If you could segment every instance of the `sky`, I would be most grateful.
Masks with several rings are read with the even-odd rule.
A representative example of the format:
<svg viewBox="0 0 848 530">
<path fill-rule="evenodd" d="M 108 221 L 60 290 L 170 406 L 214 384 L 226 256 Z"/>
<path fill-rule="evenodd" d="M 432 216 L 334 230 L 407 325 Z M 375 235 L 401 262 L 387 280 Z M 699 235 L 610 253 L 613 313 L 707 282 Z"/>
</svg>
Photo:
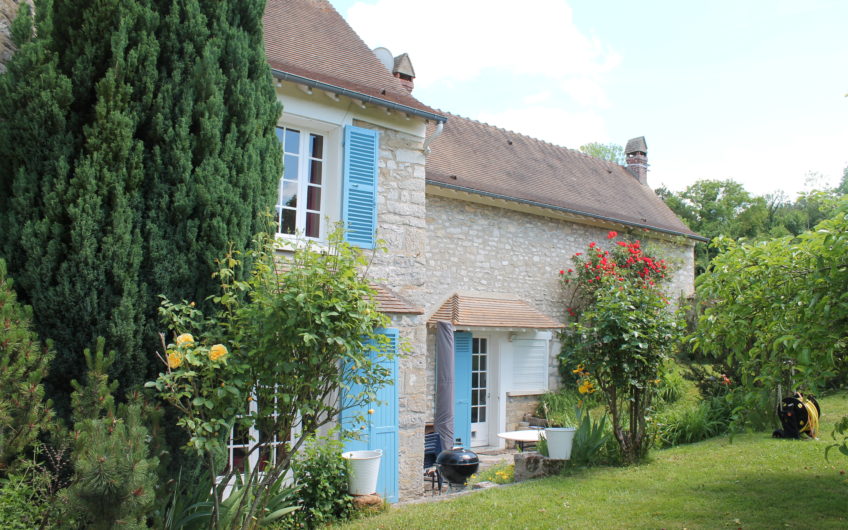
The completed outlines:
<svg viewBox="0 0 848 530">
<path fill-rule="evenodd" d="M 408 52 L 416 74 L 414 96 L 429 106 L 575 149 L 589 142 L 625 144 L 631 137 L 646 136 L 650 168 L 649 185 L 680 191 L 700 179 L 734 179 L 757 196 L 782 191 L 792 198 L 801 191 L 837 185 L 848 162 L 848 0 L 703 0 L 699 1 L 549 0 L 329 0 L 371 49 L 385 46 L 395 55 Z"/>
</svg>

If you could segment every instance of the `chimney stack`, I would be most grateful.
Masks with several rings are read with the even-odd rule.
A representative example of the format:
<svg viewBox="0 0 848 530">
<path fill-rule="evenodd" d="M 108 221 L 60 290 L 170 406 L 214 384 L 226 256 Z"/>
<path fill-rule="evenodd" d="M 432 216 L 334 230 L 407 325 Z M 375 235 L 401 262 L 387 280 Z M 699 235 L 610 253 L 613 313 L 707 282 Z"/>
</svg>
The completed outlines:
<svg viewBox="0 0 848 530">
<path fill-rule="evenodd" d="M 410 58 L 407 53 L 404 53 L 394 58 L 392 73 L 395 77 L 399 79 L 406 90 L 411 93 L 414 87 L 414 82 L 415 75 Z"/>
<path fill-rule="evenodd" d="M 643 185 L 647 185 L 647 175 L 648 169 L 647 148 L 645 139 L 644 136 L 631 139 L 627 142 L 625 149 L 625 155 L 626 169 Z"/>
</svg>

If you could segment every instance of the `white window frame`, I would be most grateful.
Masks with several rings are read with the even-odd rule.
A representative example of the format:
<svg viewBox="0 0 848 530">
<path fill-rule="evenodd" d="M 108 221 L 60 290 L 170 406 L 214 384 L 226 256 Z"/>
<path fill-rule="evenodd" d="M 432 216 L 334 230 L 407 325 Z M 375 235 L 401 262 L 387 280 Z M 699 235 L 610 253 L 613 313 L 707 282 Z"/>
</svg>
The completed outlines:
<svg viewBox="0 0 848 530">
<path fill-rule="evenodd" d="M 341 219 L 341 206 L 343 179 L 341 172 L 342 146 L 342 127 L 339 125 L 292 115 L 284 115 L 282 120 L 277 124 L 278 128 L 299 130 L 300 134 L 300 159 L 308 158 L 309 134 L 315 134 L 323 137 L 323 153 L 321 189 L 321 202 L 319 214 L 320 226 L 318 238 L 305 236 L 306 222 L 306 209 L 308 198 L 308 164 L 299 163 L 298 172 L 298 205 L 296 211 L 295 234 L 281 233 L 282 224 L 280 210 L 282 206 L 283 173 L 278 182 L 278 194 L 274 209 L 276 224 L 277 238 L 298 244 L 304 240 L 325 241 L 337 222 Z"/>
</svg>

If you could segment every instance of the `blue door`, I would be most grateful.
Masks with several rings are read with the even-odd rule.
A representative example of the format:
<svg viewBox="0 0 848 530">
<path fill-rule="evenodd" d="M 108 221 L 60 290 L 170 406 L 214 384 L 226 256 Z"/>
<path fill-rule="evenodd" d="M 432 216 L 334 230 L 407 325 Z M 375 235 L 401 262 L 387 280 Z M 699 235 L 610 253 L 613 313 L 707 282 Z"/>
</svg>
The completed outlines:
<svg viewBox="0 0 848 530">
<path fill-rule="evenodd" d="M 471 400 L 472 346 L 472 332 L 455 332 L 454 339 L 454 424 L 454 438 L 460 438 L 464 448 L 471 449 Z"/>
<path fill-rule="evenodd" d="M 362 450 L 382 450 L 382 456 L 378 478 L 377 493 L 390 502 L 397 502 L 398 498 L 399 469 L 398 460 L 398 404 L 397 385 L 398 377 L 397 356 L 390 359 L 381 358 L 378 363 L 390 371 L 390 379 L 391 383 L 377 390 L 375 402 L 358 408 L 350 408 L 342 411 L 342 423 L 345 430 L 359 431 L 360 437 L 356 440 L 350 440 L 345 443 L 345 451 Z M 397 354 L 398 336 L 398 329 L 388 328 L 377 331 L 389 338 L 388 348 L 393 354 Z M 350 390 L 351 394 L 357 394 L 362 390 L 354 385 Z M 364 423 L 357 421 L 357 415 L 365 418 Z"/>
</svg>

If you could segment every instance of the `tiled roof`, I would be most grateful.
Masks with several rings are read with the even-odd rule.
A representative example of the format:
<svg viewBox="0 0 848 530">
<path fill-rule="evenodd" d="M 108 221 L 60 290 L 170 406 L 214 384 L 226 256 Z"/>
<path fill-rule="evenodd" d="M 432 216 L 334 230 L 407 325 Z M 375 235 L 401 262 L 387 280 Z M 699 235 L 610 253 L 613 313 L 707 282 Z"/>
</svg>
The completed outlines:
<svg viewBox="0 0 848 530">
<path fill-rule="evenodd" d="M 266 55 L 272 69 L 355 92 L 372 98 L 397 104 L 427 113 L 438 114 L 434 110 L 415 99 L 385 67 L 327 0 L 268 0 L 263 18 Z"/>
<path fill-rule="evenodd" d="M 641 185 L 623 166 L 586 155 L 580 152 L 448 113 L 449 118 L 441 135 L 433 141 L 426 165 L 426 183 L 464 191 L 476 192 L 610 221 L 703 239 L 685 226 L 649 187 Z"/>
<path fill-rule="evenodd" d="M 562 324 L 538 311 L 525 302 L 517 299 L 491 298 L 455 294 L 448 299 L 427 322 L 433 324 L 439 321 L 450 321 L 454 326 L 465 327 L 521 328 L 532 329 L 553 329 L 566 327 Z"/>
<path fill-rule="evenodd" d="M 372 286 L 377 292 L 375 299 L 378 304 L 379 309 L 381 313 L 402 314 L 424 314 L 423 309 L 416 307 L 384 285 L 377 284 Z"/>
</svg>

